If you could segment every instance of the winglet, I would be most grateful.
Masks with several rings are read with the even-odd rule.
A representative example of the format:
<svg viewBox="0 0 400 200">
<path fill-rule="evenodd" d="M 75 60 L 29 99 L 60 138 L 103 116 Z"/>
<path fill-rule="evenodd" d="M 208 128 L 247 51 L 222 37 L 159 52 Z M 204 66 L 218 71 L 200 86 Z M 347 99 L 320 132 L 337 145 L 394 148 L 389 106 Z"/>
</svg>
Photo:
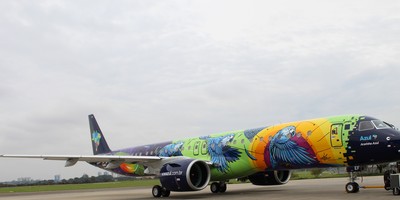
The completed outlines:
<svg viewBox="0 0 400 200">
<path fill-rule="evenodd" d="M 99 126 L 93 114 L 92 114 L 88 116 L 89 118 L 90 131 L 92 144 L 93 152 L 94 155 L 110 153 L 111 151 Z"/>
</svg>

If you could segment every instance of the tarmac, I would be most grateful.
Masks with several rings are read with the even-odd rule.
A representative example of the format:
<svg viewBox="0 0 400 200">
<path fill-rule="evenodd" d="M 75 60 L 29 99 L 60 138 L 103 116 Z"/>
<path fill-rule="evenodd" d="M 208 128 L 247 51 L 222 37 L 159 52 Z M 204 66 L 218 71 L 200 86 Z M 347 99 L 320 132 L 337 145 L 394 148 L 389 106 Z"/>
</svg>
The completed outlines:
<svg viewBox="0 0 400 200">
<path fill-rule="evenodd" d="M 348 182 L 348 178 L 330 178 L 328 179 L 320 179 L 294 180 L 284 185 L 266 186 L 256 186 L 247 183 L 243 184 L 228 184 L 227 192 L 215 194 L 211 193 L 209 187 L 201 191 L 191 192 L 171 192 L 171 196 L 167 198 L 157 198 L 160 199 L 219 199 L 241 200 L 246 199 L 280 200 L 285 199 L 308 200 L 325 200 L 344 199 L 359 200 L 378 199 L 382 200 L 389 199 L 400 198 L 400 196 L 394 196 L 391 191 L 387 191 L 383 188 L 365 189 L 361 188 L 359 193 L 346 193 L 344 185 Z M 137 187 L 135 188 L 103 189 L 48 192 L 20 193 L 16 193 L 0 194 L 0 200 L 38 200 L 53 199 L 62 200 L 72 199 L 89 200 L 123 200 L 146 199 L 155 199 L 151 193 L 151 187 Z M 378 176 L 372 177 L 365 177 L 356 181 L 362 186 L 383 186 L 383 177 Z"/>
</svg>

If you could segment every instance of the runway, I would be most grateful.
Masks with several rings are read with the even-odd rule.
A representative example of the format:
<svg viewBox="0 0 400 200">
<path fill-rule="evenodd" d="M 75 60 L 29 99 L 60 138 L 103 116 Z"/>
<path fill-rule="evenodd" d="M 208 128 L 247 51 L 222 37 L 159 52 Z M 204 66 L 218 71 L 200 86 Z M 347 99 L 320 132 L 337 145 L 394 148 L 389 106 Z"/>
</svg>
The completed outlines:
<svg viewBox="0 0 400 200">
<path fill-rule="evenodd" d="M 350 194 L 346 193 L 344 188 L 346 183 L 348 182 L 347 178 L 332 178 L 330 179 L 296 180 L 292 181 L 285 185 L 273 186 L 255 186 L 251 184 L 234 184 L 228 185 L 228 189 L 226 193 L 212 194 L 208 188 L 202 191 L 192 192 L 171 192 L 171 196 L 167 199 L 228 199 L 232 200 L 239 199 L 258 199 L 279 200 L 283 199 L 310 200 L 318 200 L 348 199 L 357 200 L 378 199 L 383 200 L 397 198 L 393 196 L 391 191 L 387 191 L 383 189 L 360 189 L 360 193 Z M 0 194 L 0 199 L 5 200 L 37 200 L 50 199 L 65 200 L 69 199 L 92 200 L 123 200 L 146 199 L 154 199 L 151 194 L 151 186 L 144 188 L 127 188 L 113 189 L 91 190 L 68 191 L 54 192 L 22 193 L 6 194 Z M 383 185 L 383 177 L 365 177 L 361 180 L 356 181 L 362 185 Z"/>
</svg>

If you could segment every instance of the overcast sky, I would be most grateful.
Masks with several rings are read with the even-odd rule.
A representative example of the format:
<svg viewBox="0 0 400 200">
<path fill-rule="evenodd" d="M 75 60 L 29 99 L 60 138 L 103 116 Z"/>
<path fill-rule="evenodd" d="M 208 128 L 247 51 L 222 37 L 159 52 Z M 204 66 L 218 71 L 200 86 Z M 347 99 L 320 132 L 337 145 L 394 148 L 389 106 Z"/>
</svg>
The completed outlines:
<svg viewBox="0 0 400 200">
<path fill-rule="evenodd" d="M 0 154 L 92 154 L 87 115 L 94 113 L 111 147 L 115 149 L 225 131 L 245 129 L 298 120 L 344 114 L 367 114 L 400 126 L 400 1 L 379 1 L 248 1 L 204 1 L 112 1 L 2 0 L 0 7 Z M 12 180 L 21 177 L 31 177 L 35 179 L 51 179 L 57 173 L 63 178 L 80 176 L 84 173 L 95 175 L 101 170 L 81 162 L 74 167 L 64 168 L 64 162 L 23 159 L 0 159 L 0 181 Z"/>
</svg>

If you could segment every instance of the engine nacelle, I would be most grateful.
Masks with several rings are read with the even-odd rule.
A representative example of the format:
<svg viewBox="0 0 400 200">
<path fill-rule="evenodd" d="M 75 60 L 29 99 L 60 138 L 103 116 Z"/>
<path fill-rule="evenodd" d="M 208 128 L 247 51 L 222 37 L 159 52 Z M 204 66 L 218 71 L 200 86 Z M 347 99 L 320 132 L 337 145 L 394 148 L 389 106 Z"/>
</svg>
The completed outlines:
<svg viewBox="0 0 400 200">
<path fill-rule="evenodd" d="M 291 176 L 291 172 L 287 170 L 285 171 L 271 171 L 259 172 L 249 176 L 250 177 L 248 177 L 252 184 L 257 185 L 277 185 L 286 184 L 289 180 Z"/>
<path fill-rule="evenodd" d="M 171 191 L 195 191 L 204 189 L 208 184 L 210 180 L 210 169 L 208 165 L 204 162 L 199 160 L 187 159 L 183 159 L 181 160 L 177 160 L 172 163 L 168 163 L 163 166 L 160 171 L 160 181 L 162 186 Z"/>
</svg>

